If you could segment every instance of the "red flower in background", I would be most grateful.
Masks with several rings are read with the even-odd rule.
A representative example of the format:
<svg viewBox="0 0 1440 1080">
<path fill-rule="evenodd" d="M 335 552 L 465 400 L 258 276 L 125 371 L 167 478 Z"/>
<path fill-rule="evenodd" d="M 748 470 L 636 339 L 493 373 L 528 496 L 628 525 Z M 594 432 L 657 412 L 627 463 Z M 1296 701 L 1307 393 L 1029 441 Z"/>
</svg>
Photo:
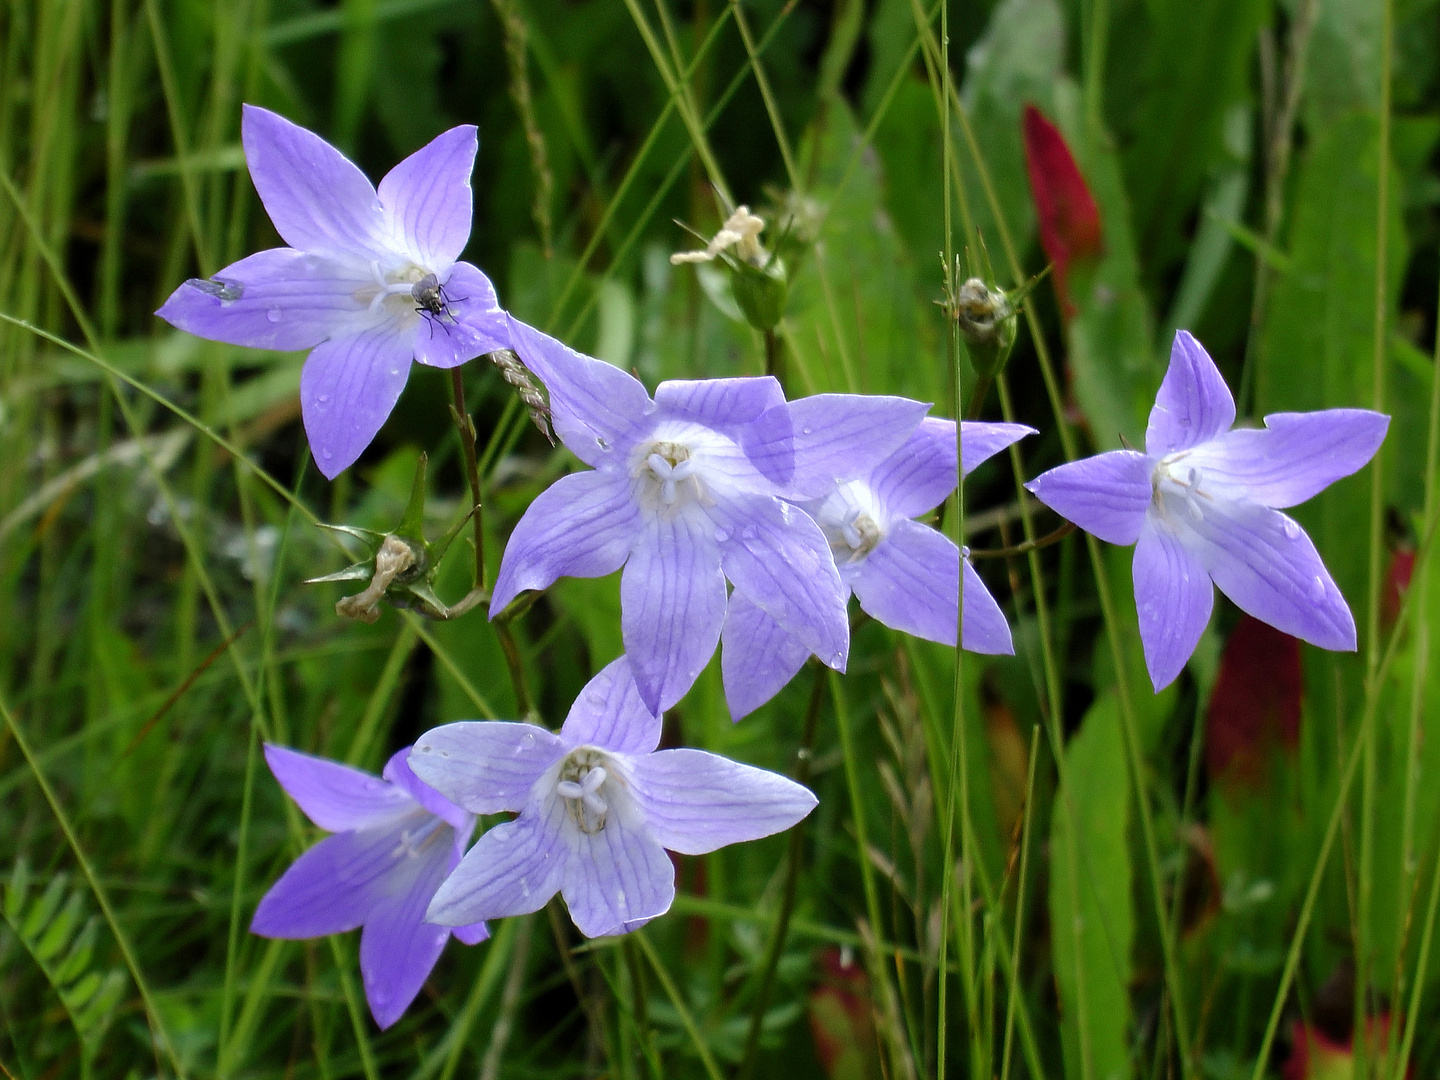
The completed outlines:
<svg viewBox="0 0 1440 1080">
<path fill-rule="evenodd" d="M 1290 750 L 1298 745 L 1303 687 L 1299 640 L 1244 614 L 1226 644 L 1208 710 L 1205 752 L 1208 772 L 1212 778 L 1234 779 L 1253 787 L 1262 782 L 1268 749 L 1277 743 Z"/>
<path fill-rule="evenodd" d="M 1041 244 L 1054 268 L 1055 282 L 1063 313 L 1067 321 L 1077 310 L 1068 296 L 1067 272 L 1074 261 L 1098 257 L 1103 249 L 1101 220 L 1097 206 L 1071 152 L 1059 130 L 1032 105 L 1026 104 L 1023 117 L 1023 137 L 1027 168 L 1039 225 Z"/>
</svg>

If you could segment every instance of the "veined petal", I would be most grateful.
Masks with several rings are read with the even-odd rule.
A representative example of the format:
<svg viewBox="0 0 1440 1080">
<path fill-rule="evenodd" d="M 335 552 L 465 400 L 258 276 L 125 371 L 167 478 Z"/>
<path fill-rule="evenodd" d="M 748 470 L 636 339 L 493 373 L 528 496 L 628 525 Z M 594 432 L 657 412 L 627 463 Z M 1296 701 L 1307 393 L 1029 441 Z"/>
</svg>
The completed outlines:
<svg viewBox="0 0 1440 1080">
<path fill-rule="evenodd" d="M 454 263 L 444 284 L 444 299 L 453 318 L 438 317 L 426 312 L 420 314 L 420 327 L 416 334 L 415 360 L 433 367 L 451 368 L 488 352 L 511 348 L 508 317 L 499 306 L 493 285 L 485 274 L 468 262 Z"/>
<path fill-rule="evenodd" d="M 308 252 L 333 255 L 362 255 L 387 249 L 389 237 L 388 221 L 374 188 L 359 169 L 322 138 L 268 110 L 248 104 L 242 108 L 242 142 L 251 178 L 275 228 L 289 246 Z"/>
<path fill-rule="evenodd" d="M 450 723 L 423 733 L 410 753 L 409 767 L 422 780 L 451 801 L 478 815 L 523 810 L 538 779 L 566 753 L 561 738 L 537 725 L 520 722 L 480 721 Z"/>
<path fill-rule="evenodd" d="M 1232 430 L 1195 449 L 1187 460 L 1205 477 L 1207 486 L 1222 484 L 1232 489 L 1234 494 L 1273 508 L 1285 508 L 1307 501 L 1332 483 L 1363 468 L 1377 452 L 1386 435 L 1390 417 L 1364 409 L 1333 409 L 1315 412 L 1271 414 L 1265 418 L 1266 428 Z"/>
<path fill-rule="evenodd" d="M 487 940 L 490 936 L 487 924 L 482 921 L 451 928 L 450 932 L 465 945 L 474 945 Z"/>
<path fill-rule="evenodd" d="M 495 826 L 482 835 L 461 862 L 438 889 L 427 910 L 426 920 L 443 926 L 465 926 L 471 923 L 539 911 L 560 888 L 569 854 L 559 832 L 567 820 L 563 800 L 552 792 L 543 800 L 531 803 L 517 819 Z"/>
<path fill-rule="evenodd" d="M 1151 459 L 1135 451 L 1122 450 L 1108 452 L 1052 469 L 1024 486 L 1040 501 L 1081 528 L 1110 544 L 1131 545 L 1138 539 L 1152 495 Z"/>
<path fill-rule="evenodd" d="M 422 988 L 451 934 L 449 929 L 424 922 L 427 906 L 450 870 L 449 845 L 441 838 L 403 861 L 389 883 L 394 891 L 379 901 L 365 921 L 359 955 L 362 980 L 372 1014 L 382 1031 L 397 1021 Z"/>
<path fill-rule="evenodd" d="M 393 319 L 363 332 L 326 341 L 311 351 L 302 368 L 300 397 L 305 428 L 315 461 L 322 473 L 330 480 L 354 462 L 374 438 L 393 409 L 408 378 L 415 330 Z"/>
<path fill-rule="evenodd" d="M 607 462 L 625 462 L 627 454 L 654 424 L 653 406 L 643 385 L 636 378 L 603 361 L 585 356 L 514 317 L 508 316 L 511 345 L 523 362 L 544 384 L 549 396 L 554 430 L 567 447 L 582 461 L 598 468 Z"/>
<path fill-rule="evenodd" d="M 848 654 L 849 628 L 846 607 L 848 594 L 842 585 L 828 542 L 817 524 L 803 512 L 772 496 L 740 493 L 707 509 L 723 539 L 720 544 L 725 576 L 755 604 L 829 666 L 842 671 Z"/>
<path fill-rule="evenodd" d="M 671 380 L 660 383 L 655 392 L 654 400 L 658 410 L 667 418 L 692 420 L 726 433 L 756 420 L 769 409 L 784 405 L 785 401 L 779 382 L 772 376 L 692 380 Z"/>
<path fill-rule="evenodd" d="M 1013 655 L 1014 649 L 1010 628 L 999 606 L 968 559 L 962 565 L 963 603 L 962 648 L 969 652 L 991 655 Z"/>
<path fill-rule="evenodd" d="M 415 774 L 407 763 L 412 747 L 407 746 L 391 755 L 381 773 L 385 780 L 405 791 L 413 800 L 451 826 L 461 836 L 459 842 L 462 848 L 467 843 L 474 826 L 474 815 L 451 801 Z"/>
<path fill-rule="evenodd" d="M 351 262 L 286 248 L 276 248 L 257 252 L 225 268 L 211 279 L 217 288 L 210 292 L 194 279 L 179 286 L 156 314 L 176 327 L 203 338 L 242 346 L 286 351 L 310 348 L 330 337 L 357 332 L 373 322 L 365 305 L 355 298 L 357 291 L 373 284 L 368 273 Z M 220 288 L 228 289 L 235 299 L 221 299 Z"/>
<path fill-rule="evenodd" d="M 675 868 L 661 845 L 652 836 L 638 813 L 612 804 L 603 828 L 590 834 L 571 826 L 563 833 L 570 852 L 561 892 L 573 921 L 582 934 L 592 938 L 626 933 L 669 910 L 674 898 Z"/>
<path fill-rule="evenodd" d="M 559 479 L 531 503 L 512 533 L 503 554 L 490 605 L 491 618 L 523 590 L 546 588 L 560 576 L 597 577 L 612 573 L 623 565 L 641 534 L 640 516 L 627 475 L 599 470 L 570 474 Z"/>
<path fill-rule="evenodd" d="M 935 529 L 907 519 L 900 519 L 892 525 L 887 535 L 860 563 L 851 581 L 862 608 L 884 625 L 933 641 L 953 645 L 956 638 L 961 554 L 953 542 Z"/>
<path fill-rule="evenodd" d="M 683 514 L 648 521 L 624 569 L 621 582 L 622 635 L 629 664 L 642 701 L 655 715 L 670 707 L 687 692 L 715 650 L 723 623 L 727 597 L 720 553 L 709 526 L 702 516 Z"/>
<path fill-rule="evenodd" d="M 644 812 L 649 832 L 665 849 L 697 856 L 727 845 L 768 836 L 792 827 L 812 811 L 818 800 L 808 789 L 780 775 L 693 749 L 675 749 L 649 754 L 633 763 L 634 791 Z"/>
<path fill-rule="evenodd" d="M 379 778 L 352 767 L 272 744 L 266 744 L 264 748 L 266 763 L 280 785 L 314 824 L 330 832 L 344 832 L 367 827 L 388 819 L 414 805 L 406 792 Z"/>
<path fill-rule="evenodd" d="M 599 672 L 586 684 L 573 704 L 561 729 L 560 738 L 568 746 L 592 745 L 612 751 L 641 754 L 654 750 L 660 738 L 663 721 L 642 702 L 627 657 L 622 655 Z"/>
<path fill-rule="evenodd" d="M 961 427 L 961 449 L 963 470 L 966 476 L 982 463 L 1026 436 L 1039 433 L 1035 429 L 1023 424 L 1002 422 L 963 421 Z M 950 432 L 952 447 L 954 438 L 952 420 Z"/>
<path fill-rule="evenodd" d="M 1213 606 L 1213 586 L 1204 566 L 1170 530 L 1149 517 L 1136 545 L 1132 570 L 1140 633 L 1148 671 L 1157 693 L 1172 682 L 1185 667 L 1209 621 Z"/>
<path fill-rule="evenodd" d="M 422 825 L 432 818 L 417 807 L 412 813 L 397 815 L 384 825 L 328 836 L 302 854 L 260 900 L 251 924 L 251 932 L 266 938 L 301 939 L 348 931 L 361 925 L 387 893 L 386 877 L 396 869 L 403 828 Z"/>
<path fill-rule="evenodd" d="M 1198 522 L 1187 515 L 1182 520 L 1183 527 L 1192 531 L 1198 543 L 1186 538 L 1187 544 L 1218 586 L 1240 609 L 1284 632 L 1326 649 L 1349 651 L 1356 649 L 1356 630 L 1353 615 L 1309 538 L 1297 523 L 1279 511 L 1242 501 L 1224 503 L 1208 502 Z"/>
<path fill-rule="evenodd" d="M 478 147 L 478 131 L 474 125 L 461 125 L 446 131 L 393 167 L 378 185 L 378 196 L 390 220 L 392 241 L 397 250 L 407 252 L 415 263 L 441 275 L 458 259 L 470 237 L 473 201 L 471 176 Z"/>
<path fill-rule="evenodd" d="M 1173 342 L 1170 363 L 1149 418 L 1146 434 L 1146 449 L 1149 454 L 1157 457 L 1199 445 L 1230 429 L 1236 418 L 1234 399 L 1218 369 L 1204 348 L 1188 331 L 1178 330 Z"/>
<path fill-rule="evenodd" d="M 955 489 L 957 482 L 955 425 L 953 420 L 926 416 L 901 448 L 879 464 L 870 475 L 869 485 L 889 518 L 913 518 L 926 513 L 938 506 Z"/>
<path fill-rule="evenodd" d="M 725 697 L 733 721 L 738 721 L 774 697 L 799 672 L 811 651 L 786 631 L 743 593 L 737 591 L 730 597 L 722 637 L 721 665 Z"/>
<path fill-rule="evenodd" d="M 796 400 L 789 407 L 794 433 L 795 471 L 791 482 L 792 494 L 799 499 L 825 496 L 840 483 L 866 476 L 905 444 L 925 416 L 930 405 L 900 397 L 842 394 L 822 394 Z"/>
</svg>

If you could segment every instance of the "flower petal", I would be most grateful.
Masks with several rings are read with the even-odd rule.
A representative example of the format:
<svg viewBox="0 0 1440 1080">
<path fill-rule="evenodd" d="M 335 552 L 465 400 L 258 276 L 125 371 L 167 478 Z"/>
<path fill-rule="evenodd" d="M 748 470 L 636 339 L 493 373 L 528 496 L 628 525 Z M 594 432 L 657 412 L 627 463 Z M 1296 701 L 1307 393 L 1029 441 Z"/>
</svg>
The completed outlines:
<svg viewBox="0 0 1440 1080">
<path fill-rule="evenodd" d="M 901 448 L 881 462 L 871 473 L 868 483 L 887 516 L 898 518 L 912 518 L 928 512 L 940 504 L 957 486 L 955 421 L 936 417 L 925 417 Z"/>
<path fill-rule="evenodd" d="M 788 829 L 808 815 L 818 802 L 808 789 L 783 776 L 695 749 L 675 749 L 649 754 L 633 763 L 634 789 L 651 834 L 663 847 L 686 855 L 706 854 L 726 845 L 760 838 Z"/>
<path fill-rule="evenodd" d="M 1014 655 L 1014 647 L 1010 629 L 1001 609 L 968 559 L 962 566 L 963 601 L 962 648 L 973 653 L 991 655 Z"/>
<path fill-rule="evenodd" d="M 561 891 L 572 919 L 583 935 L 592 938 L 626 933 L 669 910 L 674 898 L 675 867 L 661 845 L 651 835 L 640 814 L 631 806 L 628 811 L 612 802 L 604 827 L 590 834 L 572 826 L 564 831 L 570 853 Z"/>
<path fill-rule="evenodd" d="M 417 807 L 411 814 L 399 814 L 383 825 L 326 837 L 302 854 L 261 899 L 251 923 L 251 933 L 270 938 L 301 939 L 348 931 L 362 924 L 390 889 L 387 877 L 397 868 L 401 830 L 434 820 Z"/>
<path fill-rule="evenodd" d="M 1172 682 L 1186 665 L 1209 621 L 1213 606 L 1213 587 L 1205 568 L 1174 533 L 1148 516 L 1136 547 L 1132 569 L 1139 628 L 1148 670 L 1156 693 Z"/>
<path fill-rule="evenodd" d="M 266 763 L 280 785 L 314 824 L 330 832 L 346 832 L 374 825 L 413 806 L 413 801 L 405 791 L 382 779 L 352 767 L 272 744 L 266 744 L 264 748 Z"/>
<path fill-rule="evenodd" d="M 533 501 L 509 537 L 494 586 L 490 608 L 492 618 L 523 590 L 546 588 L 560 576 L 595 577 L 608 575 L 621 567 L 641 535 L 640 515 L 625 474 L 598 470 L 570 474 L 559 479 Z"/>
<path fill-rule="evenodd" d="M 729 432 L 758 419 L 768 410 L 785 404 L 783 391 L 775 377 L 765 376 L 695 380 L 669 380 L 658 385 L 653 400 L 664 417 L 692 420 L 722 432 Z"/>
<path fill-rule="evenodd" d="M 846 607 L 848 593 L 844 590 L 828 544 L 818 525 L 805 513 L 776 498 L 767 495 L 742 493 L 733 495 L 707 509 L 723 539 L 720 545 L 725 576 L 743 593 L 805 647 L 834 669 L 843 670 L 848 652 L 849 628 Z"/>
<path fill-rule="evenodd" d="M 647 523 L 623 571 L 621 583 L 622 637 L 639 696 L 652 713 L 658 714 L 678 701 L 689 689 L 714 652 L 722 629 L 727 598 L 720 553 L 707 522 L 698 515 L 678 514 L 667 520 L 658 518 Z"/>
<path fill-rule="evenodd" d="M 451 928 L 451 933 L 465 945 L 473 945 L 478 944 L 488 939 L 490 935 L 488 925 L 482 921 Z"/>
<path fill-rule="evenodd" d="M 444 298 L 453 318 L 438 317 L 426 312 L 421 314 L 421 327 L 416 336 L 415 360 L 433 367 L 451 368 L 486 353 L 511 347 L 509 324 L 506 314 L 499 306 L 493 285 L 485 274 L 469 263 L 455 263 L 444 285 Z"/>
<path fill-rule="evenodd" d="M 795 470 L 790 486 L 796 498 L 817 498 L 826 495 L 841 483 L 865 476 L 903 446 L 925 416 L 930 405 L 901 397 L 842 394 L 820 394 L 798 400 L 789 405 L 794 434 Z"/>
<path fill-rule="evenodd" d="M 1371 460 L 1386 436 L 1390 417 L 1364 409 L 1334 409 L 1307 413 L 1277 413 L 1265 417 L 1266 428 L 1233 430 L 1195 449 L 1187 461 L 1201 472 L 1207 487 L 1218 483 L 1230 488 L 1233 494 L 1273 508 L 1286 508 L 1308 500 L 1335 481 L 1358 471 Z"/>
<path fill-rule="evenodd" d="M 560 888 L 569 854 L 559 832 L 567 818 L 562 798 L 552 793 L 544 801 L 531 803 L 517 819 L 490 828 L 477 842 L 438 889 L 426 913 L 426 920 L 443 926 L 464 927 L 471 923 L 539 911 Z"/>
<path fill-rule="evenodd" d="M 635 378 L 608 363 L 583 355 L 514 317 L 508 316 L 511 345 L 523 362 L 546 386 L 552 413 L 552 426 L 563 443 L 584 462 L 597 468 L 607 462 L 624 462 L 628 452 L 653 425 L 653 406 L 643 385 Z"/>
<path fill-rule="evenodd" d="M 560 738 L 569 746 L 591 745 L 618 752 L 649 753 L 659 744 L 662 720 L 643 703 L 634 680 L 628 658 L 622 655 L 599 672 L 586 684 L 573 704 L 560 732 Z"/>
<path fill-rule="evenodd" d="M 257 252 L 225 268 L 212 278 L 213 292 L 197 278 L 179 286 L 156 313 L 176 327 L 203 338 L 242 346 L 286 351 L 311 348 L 333 335 L 355 333 L 373 322 L 365 305 L 356 299 L 356 291 L 373 284 L 369 274 L 352 263 L 283 247 Z M 221 286 L 238 295 L 233 299 L 221 299 Z"/>
<path fill-rule="evenodd" d="M 721 663 L 725 697 L 733 721 L 738 721 L 774 697 L 799 672 L 811 651 L 787 632 L 743 593 L 737 591 L 730 597 L 722 637 Z"/>
<path fill-rule="evenodd" d="M 1202 444 L 1230 429 L 1236 417 L 1234 400 L 1221 374 L 1204 348 L 1188 331 L 1178 330 L 1173 341 L 1170 363 L 1149 417 L 1146 435 L 1146 449 L 1149 454 L 1156 457 Z"/>
<path fill-rule="evenodd" d="M 907 519 L 897 520 L 883 540 L 865 557 L 850 580 L 863 610 L 887 626 L 933 641 L 953 645 L 956 639 L 960 553 L 953 542 L 935 529 Z"/>
<path fill-rule="evenodd" d="M 461 852 L 468 841 L 474 826 L 474 815 L 455 804 L 415 774 L 406 761 L 413 748 L 408 746 L 391 755 L 382 771 L 384 779 L 403 790 L 430 813 L 440 818 L 448 824 L 459 834 L 458 842 Z"/>
<path fill-rule="evenodd" d="M 378 196 L 390 219 L 392 240 L 398 250 L 408 252 L 417 265 L 442 276 L 459 257 L 470 237 L 473 202 L 471 176 L 478 147 L 478 131 L 474 125 L 461 125 L 446 131 L 393 167 L 378 185 Z"/>
<path fill-rule="evenodd" d="M 329 340 L 316 347 L 305 361 L 301 374 L 302 417 L 314 458 L 322 474 L 331 480 L 356 460 L 374 438 L 393 409 L 408 378 L 415 330 L 402 328 L 398 320 L 392 320 L 361 333 Z"/>
<path fill-rule="evenodd" d="M 1186 516 L 1184 524 L 1199 542 L 1185 541 L 1224 594 L 1244 611 L 1282 631 L 1323 648 L 1352 652 L 1356 647 L 1356 631 L 1353 615 L 1309 538 L 1294 520 L 1279 512 L 1252 502 L 1210 503 L 1198 522 Z"/>
<path fill-rule="evenodd" d="M 375 905 L 362 930 L 359 956 L 362 979 L 371 1013 L 382 1030 L 394 1024 L 419 993 L 450 937 L 450 929 L 425 922 L 426 907 L 451 869 L 447 844 L 433 842 L 409 859 L 405 859 L 390 883 L 395 891 Z"/>
<path fill-rule="evenodd" d="M 268 110 L 248 104 L 243 107 L 242 142 L 251 178 L 275 228 L 288 245 L 306 252 L 335 255 L 361 255 L 385 250 L 389 236 L 388 222 L 373 186 L 358 168 L 322 138 Z"/>
<path fill-rule="evenodd" d="M 520 722 L 479 721 L 450 723 L 424 732 L 410 752 L 409 766 L 420 779 L 453 802 L 476 814 L 492 814 L 523 809 L 537 780 L 566 753 L 561 738 L 537 725 Z"/>
<path fill-rule="evenodd" d="M 1002 422 L 963 421 L 961 428 L 961 452 L 964 472 L 966 476 L 984 462 L 1026 436 L 1039 433 L 1035 429 L 1022 424 Z M 953 421 L 949 434 L 953 445 Z"/>
<path fill-rule="evenodd" d="M 1111 544 L 1128 545 L 1137 542 L 1151 498 L 1151 459 L 1135 451 L 1122 450 L 1108 452 L 1052 469 L 1024 486 L 1040 501 L 1081 528 Z"/>
</svg>

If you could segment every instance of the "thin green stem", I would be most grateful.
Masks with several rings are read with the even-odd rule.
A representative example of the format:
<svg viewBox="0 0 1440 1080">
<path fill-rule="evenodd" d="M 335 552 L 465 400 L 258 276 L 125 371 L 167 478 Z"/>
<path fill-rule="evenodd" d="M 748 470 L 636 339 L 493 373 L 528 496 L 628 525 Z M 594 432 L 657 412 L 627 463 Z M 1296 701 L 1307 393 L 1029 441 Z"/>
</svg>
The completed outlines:
<svg viewBox="0 0 1440 1080">
<path fill-rule="evenodd" d="M 466 408 L 462 369 L 454 366 L 451 370 L 452 418 L 460 439 L 467 479 L 471 493 L 473 510 L 474 560 L 473 589 L 482 591 L 486 589 L 486 577 L 482 491 L 478 463 L 476 430 L 473 420 Z"/>
<path fill-rule="evenodd" d="M 1076 527 L 1073 522 L 1065 521 L 1056 529 L 1042 537 L 1025 541 L 1019 544 L 995 549 L 969 549 L 969 557 L 972 561 L 978 559 L 1007 558 L 1040 550 L 1058 543 L 1075 531 Z"/>
<path fill-rule="evenodd" d="M 723 1080 L 720 1070 L 689 1008 L 657 953 L 643 930 L 636 930 L 633 935 L 655 973 L 690 1039 L 710 1080 Z"/>
<path fill-rule="evenodd" d="M 1002 1054 L 1002 1063 L 999 1080 L 1009 1080 L 1015 1017 L 1020 994 L 1019 979 L 1015 977 L 1019 969 L 1021 944 L 1023 937 L 1031 825 L 1034 799 L 1040 728 L 1038 724 L 1032 728 L 1028 767 L 1024 814 L 1020 839 L 1020 862 L 1017 882 L 1016 905 L 1013 936 L 1014 949 L 1010 973 Z M 1038 1076 L 1031 1080 L 1041 1080 Z"/>
</svg>

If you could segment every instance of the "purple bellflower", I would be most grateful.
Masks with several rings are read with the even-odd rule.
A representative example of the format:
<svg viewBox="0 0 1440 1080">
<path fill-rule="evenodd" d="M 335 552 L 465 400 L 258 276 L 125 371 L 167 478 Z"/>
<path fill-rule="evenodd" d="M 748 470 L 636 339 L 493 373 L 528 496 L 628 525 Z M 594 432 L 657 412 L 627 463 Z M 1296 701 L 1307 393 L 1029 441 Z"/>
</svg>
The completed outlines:
<svg viewBox="0 0 1440 1080">
<path fill-rule="evenodd" d="M 277 781 L 313 823 L 333 833 L 300 856 L 262 898 L 252 921 L 251 932 L 268 938 L 305 939 L 361 928 L 360 963 L 367 1000 L 378 1026 L 385 1029 L 397 1021 L 419 992 L 451 934 L 470 945 L 489 937 L 482 921 L 449 929 L 424 922 L 425 910 L 446 876 L 458 865 L 473 831 L 474 815 L 450 803 L 416 777 L 406 763 L 409 747 L 391 756 L 380 779 L 348 766 L 268 744 L 264 756 Z"/>
<path fill-rule="evenodd" d="M 1280 510 L 1308 500 L 1333 482 L 1360 470 L 1375 454 L 1387 433 L 1389 417 L 1369 410 L 1345 409 L 1267 415 L 1264 428 L 1231 430 L 1236 416 L 1235 403 L 1217 367 L 1196 339 L 1183 329 L 1176 334 L 1169 367 L 1148 420 L 1145 451 L 1112 451 L 1053 469 L 1026 485 L 1041 501 L 1098 538 L 1119 545 L 1136 544 L 1132 578 L 1148 671 L 1157 692 L 1178 677 L 1208 623 L 1213 608 L 1213 583 L 1244 612 L 1282 631 L 1329 650 L 1355 650 L 1356 628 L 1349 608 L 1303 528 Z"/>
<path fill-rule="evenodd" d="M 418 775 L 457 804 L 479 815 L 519 810 L 518 818 L 487 830 L 435 895 L 426 918 L 444 926 L 535 912 L 559 891 L 577 928 L 589 938 L 626 933 L 665 913 L 673 902 L 675 869 L 665 850 L 695 855 L 785 830 L 804 818 L 818 801 L 809 790 L 782 776 L 691 748 L 656 751 L 662 722 L 643 704 L 623 655 L 596 675 L 581 692 L 559 733 L 520 722 L 460 722 L 424 733 L 411 753 L 410 764 Z"/>
<path fill-rule="evenodd" d="M 891 628 L 953 647 L 956 639 L 956 612 L 963 564 L 964 600 L 963 648 L 974 653 L 1013 654 L 1011 634 L 1003 613 L 968 560 L 962 560 L 954 542 L 937 530 L 912 519 L 931 512 L 957 487 L 955 421 L 926 417 L 901 448 L 858 479 L 834 485 L 828 495 L 801 505 L 820 527 L 830 544 L 847 597 L 853 591 L 865 612 Z M 770 699 L 797 673 L 811 652 L 748 599 L 738 595 L 731 600 L 722 637 L 722 671 L 726 697 L 733 719 L 740 719 Z M 964 473 L 1035 430 L 1020 424 L 964 422 L 961 428 Z"/>
<path fill-rule="evenodd" d="M 546 588 L 560 576 L 598 577 L 624 567 L 621 583 L 622 638 L 642 700 L 657 715 L 687 692 L 718 645 L 728 600 L 726 582 L 826 663 L 843 671 L 849 643 L 845 593 L 827 541 L 819 526 L 785 499 L 817 497 L 841 479 L 858 475 L 901 446 L 929 407 L 903 398 L 820 395 L 787 405 L 777 380 L 767 377 L 663 382 L 652 399 L 638 380 L 610 364 L 583 355 L 512 318 L 513 347 L 548 389 L 555 433 L 591 470 L 564 476 L 532 502 L 509 539 L 496 580 L 490 610 L 493 616 L 522 590 Z"/>
<path fill-rule="evenodd" d="M 354 164 L 318 136 L 261 107 L 244 106 L 242 141 L 251 177 L 274 226 L 288 246 L 251 254 L 208 279 L 192 279 L 178 288 L 156 314 L 179 328 L 204 338 L 245 346 L 281 350 L 311 349 L 301 373 L 301 406 L 306 431 L 319 470 L 330 479 L 356 460 L 390 414 L 408 378 L 411 360 L 448 369 L 483 353 L 509 346 L 506 320 L 489 279 L 473 265 L 457 261 L 471 233 L 472 203 L 470 177 L 478 145 L 476 127 L 467 125 L 450 129 L 394 167 L 375 188 Z"/>
</svg>

